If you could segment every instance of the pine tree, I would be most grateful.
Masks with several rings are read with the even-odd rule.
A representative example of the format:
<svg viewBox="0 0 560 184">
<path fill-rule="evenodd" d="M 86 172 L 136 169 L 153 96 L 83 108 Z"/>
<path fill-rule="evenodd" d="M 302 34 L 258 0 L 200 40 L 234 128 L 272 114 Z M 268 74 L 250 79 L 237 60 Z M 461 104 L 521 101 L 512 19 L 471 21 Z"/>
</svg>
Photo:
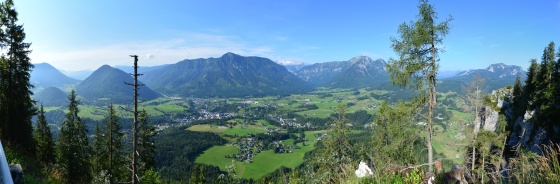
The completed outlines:
<svg viewBox="0 0 560 184">
<path fill-rule="evenodd" d="M 155 135 L 155 128 L 151 122 L 148 122 L 148 115 L 146 111 L 142 110 L 139 115 L 139 123 L 140 121 L 139 130 L 139 136 L 140 156 L 139 154 L 140 160 L 140 170 L 143 172 L 147 171 L 151 169 L 155 169 L 155 144 L 153 136 Z"/>
<path fill-rule="evenodd" d="M 36 124 L 36 128 L 34 132 L 34 137 L 36 145 L 36 156 L 38 162 L 46 166 L 47 165 L 55 163 L 55 144 L 52 137 L 52 134 L 46 120 L 43 105 L 41 105 L 39 110 L 39 114 L 37 118 Z"/>
<path fill-rule="evenodd" d="M 76 94 L 74 89 L 69 96 L 70 101 L 68 107 L 69 112 L 66 115 L 66 120 L 62 123 L 59 138 L 58 137 L 59 143 L 57 147 L 58 154 L 57 156 L 59 165 L 62 170 L 64 178 L 66 183 L 88 183 L 91 179 L 91 165 L 90 163 L 91 149 L 88 142 L 88 138 L 86 134 L 87 130 L 84 122 L 78 115 L 79 110 L 78 107 L 79 102 L 76 99 Z"/>
<path fill-rule="evenodd" d="M 16 24 L 18 14 L 14 7 L 13 0 L 8 0 L 0 4 L 1 19 L 0 20 L 0 47 L 8 52 L 0 56 L 0 105 L 0 132 L 1 138 L 9 143 L 14 143 L 22 147 L 31 149 L 33 140 L 32 116 L 36 114 L 35 102 L 31 99 L 32 93 L 30 89 L 34 86 L 29 82 L 30 72 L 33 67 L 28 56 L 31 51 L 29 48 L 31 44 L 24 42 L 25 38 L 25 33 L 22 25 Z"/>
<path fill-rule="evenodd" d="M 442 43 L 443 38 L 448 34 L 450 28 L 448 24 L 452 19 L 451 17 L 443 22 L 436 23 L 437 15 L 433 6 L 429 4 L 427 0 L 420 0 L 418 20 L 409 24 L 404 23 L 399 26 L 398 31 L 400 39 L 395 38 L 391 38 L 392 43 L 392 47 L 399 56 L 397 60 L 391 58 L 388 65 L 391 81 L 403 87 L 410 87 L 418 89 L 418 92 L 428 90 L 427 94 L 422 94 L 418 95 L 419 99 L 423 101 L 427 100 L 429 113 L 427 118 L 428 120 L 428 159 L 431 164 L 433 161 L 432 136 L 433 132 L 433 112 L 436 105 L 436 78 L 439 60 L 438 54 L 443 49 L 439 47 Z M 432 170 L 432 165 L 430 164 L 430 170 Z M 426 83 L 428 85 L 426 90 L 425 88 Z"/>
</svg>

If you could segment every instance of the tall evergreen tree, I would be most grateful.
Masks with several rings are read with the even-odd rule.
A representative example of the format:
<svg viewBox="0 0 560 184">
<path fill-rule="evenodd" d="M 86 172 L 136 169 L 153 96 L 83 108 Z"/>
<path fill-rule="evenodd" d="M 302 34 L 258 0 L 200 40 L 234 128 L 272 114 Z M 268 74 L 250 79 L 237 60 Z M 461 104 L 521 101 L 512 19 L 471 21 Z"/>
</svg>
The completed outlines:
<svg viewBox="0 0 560 184">
<path fill-rule="evenodd" d="M 124 132 L 122 132 L 122 125 L 120 125 L 120 120 L 112 104 L 110 104 L 108 108 L 108 112 L 107 116 L 103 121 L 104 126 L 102 131 L 105 136 L 104 146 L 106 147 L 108 156 L 106 160 L 107 164 L 105 166 L 107 171 L 110 178 L 110 183 L 115 183 L 119 181 L 124 181 L 126 178 L 126 167 L 127 163 L 124 156 L 125 154 L 122 141 L 124 136 Z"/>
<path fill-rule="evenodd" d="M 418 20 L 409 24 L 404 23 L 399 26 L 398 31 L 400 38 L 391 38 L 392 43 L 392 47 L 399 56 L 397 60 L 391 58 L 388 65 L 391 81 L 403 87 L 410 87 L 418 89 L 419 92 L 427 90 L 427 94 L 419 94 L 418 96 L 421 101 L 427 100 L 427 103 L 429 112 L 428 117 L 428 140 L 427 144 L 428 150 L 428 160 L 431 164 L 433 161 L 432 135 L 433 133 L 433 114 L 436 103 L 436 78 L 439 62 L 439 58 L 438 54 L 443 51 L 441 47 L 443 39 L 449 32 L 450 28 L 449 23 L 452 19 L 451 17 L 443 22 L 436 23 L 437 15 L 433 6 L 426 0 L 420 0 Z M 432 164 L 430 165 L 430 170 L 432 170 Z"/>
<path fill-rule="evenodd" d="M 29 81 L 30 77 L 30 73 L 33 67 L 28 56 L 31 51 L 29 48 L 31 44 L 24 42 L 26 36 L 22 25 L 15 24 L 18 20 L 18 14 L 14 7 L 14 0 L 8 0 L 0 4 L 0 47 L 8 51 L 0 56 L 0 105 L 0 132 L 1 138 L 9 143 L 14 143 L 23 147 L 34 148 L 32 145 L 33 137 L 32 139 L 33 130 L 31 117 L 36 114 L 35 102 L 31 99 L 32 93 L 30 89 L 34 86 Z"/>
<path fill-rule="evenodd" d="M 531 59 L 530 62 L 530 67 L 529 67 L 525 84 L 523 91 L 523 99 L 527 101 L 528 106 L 528 110 L 534 110 L 535 106 L 535 102 L 534 102 L 536 97 L 535 95 L 535 91 L 537 87 L 538 80 L 537 79 L 537 74 L 538 74 L 540 70 L 540 66 L 537 64 L 537 60 L 535 59 Z"/>
<path fill-rule="evenodd" d="M 85 123 L 78 115 L 79 111 L 78 106 L 79 103 L 76 99 L 76 95 L 75 90 L 72 90 L 69 99 L 68 111 L 65 121 L 62 123 L 60 133 L 58 140 L 59 140 L 57 157 L 59 166 L 62 170 L 64 178 L 66 183 L 88 183 L 91 179 L 91 165 L 90 161 L 91 151 L 86 133 L 87 131 Z"/>
<path fill-rule="evenodd" d="M 115 183 L 126 180 L 126 169 L 127 163 L 124 156 L 125 154 L 123 146 L 123 140 L 124 134 L 122 131 L 122 126 L 119 124 L 120 120 L 112 104 L 110 104 L 108 108 L 108 112 L 106 116 L 102 121 L 102 126 L 96 125 L 95 141 L 94 143 L 95 153 L 93 161 L 94 161 L 94 173 L 98 177 L 104 177 L 97 179 L 102 181 L 106 180 L 110 183 Z"/>
<path fill-rule="evenodd" d="M 513 91 L 513 109 L 514 121 L 518 118 L 524 115 L 525 112 L 527 108 L 527 103 L 526 99 L 523 98 L 523 86 L 522 84 L 519 76 L 518 75 L 514 84 Z"/>
<path fill-rule="evenodd" d="M 107 156 L 106 149 L 104 146 L 104 136 L 101 129 L 100 124 L 101 123 L 96 123 L 95 128 L 95 132 L 93 136 L 94 137 L 93 148 L 92 163 L 92 167 L 93 175 L 98 178 L 97 179 L 97 180 L 104 181 L 108 181 L 108 177 L 107 179 L 105 175 L 107 173 L 103 171 L 103 163 L 105 159 L 106 161 Z"/>
<path fill-rule="evenodd" d="M 148 121 L 148 115 L 146 111 L 142 110 L 139 115 L 139 123 L 140 121 L 139 130 L 139 136 L 140 156 L 139 154 L 140 160 L 140 169 L 142 173 L 151 169 L 155 169 L 155 144 L 153 136 L 155 135 L 155 128 L 152 123 Z"/>
<path fill-rule="evenodd" d="M 52 134 L 48 126 L 44 110 L 43 105 L 41 105 L 39 110 L 39 114 L 37 118 L 36 124 L 36 128 L 34 132 L 34 137 L 36 145 L 36 155 L 37 161 L 44 165 L 53 164 L 55 161 L 55 144 L 52 137 Z"/>
</svg>

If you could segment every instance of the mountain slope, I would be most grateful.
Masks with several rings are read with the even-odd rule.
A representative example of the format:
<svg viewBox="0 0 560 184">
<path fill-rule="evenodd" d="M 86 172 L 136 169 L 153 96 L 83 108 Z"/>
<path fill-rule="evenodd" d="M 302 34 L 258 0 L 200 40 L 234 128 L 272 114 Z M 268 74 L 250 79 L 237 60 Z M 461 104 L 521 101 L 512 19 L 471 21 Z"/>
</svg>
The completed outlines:
<svg viewBox="0 0 560 184">
<path fill-rule="evenodd" d="M 140 66 L 138 69 L 138 73 L 143 74 L 147 72 L 148 72 L 161 69 L 166 67 L 170 64 L 163 64 L 165 65 L 151 66 Z M 132 66 L 118 65 L 113 68 L 115 68 L 119 69 L 125 72 L 131 74 L 129 73 L 134 73 L 134 69 Z"/>
<path fill-rule="evenodd" d="M 293 74 L 289 72 L 282 66 L 268 59 L 259 57 L 245 57 L 231 53 L 226 53 L 221 58 L 216 58 L 185 60 L 158 70 L 146 73 L 144 82 L 145 81 L 147 85 L 157 90 L 170 95 L 190 96 L 201 97 L 238 97 L 249 96 L 282 95 L 304 92 L 309 89 L 306 83 L 301 80 Z"/>
<path fill-rule="evenodd" d="M 61 90 L 55 87 L 51 86 L 37 93 L 33 96 L 33 99 L 37 101 L 36 105 L 53 106 L 63 106 L 68 103 L 67 94 Z"/>
<path fill-rule="evenodd" d="M 131 103 L 133 99 L 133 87 L 125 84 L 124 82 L 133 83 L 134 80 L 132 76 L 120 70 L 107 65 L 103 65 L 82 82 L 76 86 L 76 93 L 86 99 L 86 101 L 95 101 L 101 98 L 107 98 L 114 103 Z M 146 86 L 139 86 L 139 99 L 146 100 L 154 99 L 161 96 Z"/>
<path fill-rule="evenodd" d="M 46 88 L 52 86 L 62 88 L 68 85 L 71 85 L 79 83 L 79 80 L 71 78 L 65 75 L 51 65 L 47 63 L 40 63 L 34 65 L 33 71 L 31 73 L 30 80 L 33 85 L 35 85 L 35 88 Z"/>
<path fill-rule="evenodd" d="M 462 91 L 461 87 L 474 80 L 478 76 L 485 80 L 485 87 L 481 90 L 488 92 L 514 84 L 516 77 L 519 76 L 523 82 L 526 76 L 526 72 L 520 66 L 512 65 L 507 65 L 503 63 L 495 63 L 497 64 L 492 64 L 485 69 L 474 69 L 463 71 L 452 77 L 442 79 L 440 84 L 438 84 L 438 90 L 445 91 L 449 91 L 449 90 L 458 92 Z"/>
<path fill-rule="evenodd" d="M 385 67 L 387 63 L 383 60 L 373 60 L 370 58 L 365 56 L 353 57 L 348 61 L 340 61 L 321 63 L 317 63 L 303 68 L 296 72 L 297 76 L 303 80 L 317 86 L 340 88 L 355 88 L 370 87 L 385 83 L 388 81 L 388 76 Z"/>
</svg>

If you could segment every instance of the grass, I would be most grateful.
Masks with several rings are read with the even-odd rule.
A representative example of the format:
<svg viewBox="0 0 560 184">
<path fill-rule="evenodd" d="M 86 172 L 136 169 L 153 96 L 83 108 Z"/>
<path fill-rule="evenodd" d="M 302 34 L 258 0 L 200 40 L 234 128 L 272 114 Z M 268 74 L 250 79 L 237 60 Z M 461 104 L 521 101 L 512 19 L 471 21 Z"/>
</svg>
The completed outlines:
<svg viewBox="0 0 560 184">
<path fill-rule="evenodd" d="M 260 127 L 260 125 L 249 125 L 246 127 L 243 126 L 238 124 L 232 128 L 230 128 L 226 129 L 223 133 L 225 134 L 234 135 L 243 136 L 251 134 L 265 133 L 266 131 L 264 127 Z"/>
<path fill-rule="evenodd" d="M 228 129 L 229 129 L 229 127 L 221 126 L 211 125 L 205 124 L 203 125 L 195 125 L 191 126 L 188 128 L 187 129 L 191 131 L 206 132 L 222 133 Z"/>
<path fill-rule="evenodd" d="M 250 178 L 257 179 L 283 166 L 285 167 L 294 168 L 302 164 L 305 153 L 315 149 L 316 138 L 314 134 L 323 132 L 325 131 L 309 131 L 305 133 L 307 140 L 304 147 L 302 143 L 296 144 L 301 149 L 297 149 L 290 153 L 285 153 L 277 154 L 272 151 L 274 150 L 267 150 L 257 154 L 253 159 L 253 163 L 240 162 L 236 161 L 235 166 L 237 175 L 242 178 Z M 238 147 L 228 146 L 215 146 L 205 151 L 198 157 L 196 158 L 195 162 L 218 166 L 223 171 L 227 171 L 225 165 L 231 165 L 233 159 L 224 157 L 227 155 L 237 154 Z M 285 140 L 284 145 L 293 145 L 293 140 Z"/>
<path fill-rule="evenodd" d="M 249 125 L 245 128 L 244 126 L 239 124 L 231 128 L 223 126 L 219 126 L 207 124 L 203 124 L 205 125 L 193 125 L 187 129 L 192 131 L 207 132 L 222 133 L 224 134 L 242 136 L 253 134 L 264 133 L 266 132 L 265 128 L 260 126 L 261 125 Z"/>
</svg>

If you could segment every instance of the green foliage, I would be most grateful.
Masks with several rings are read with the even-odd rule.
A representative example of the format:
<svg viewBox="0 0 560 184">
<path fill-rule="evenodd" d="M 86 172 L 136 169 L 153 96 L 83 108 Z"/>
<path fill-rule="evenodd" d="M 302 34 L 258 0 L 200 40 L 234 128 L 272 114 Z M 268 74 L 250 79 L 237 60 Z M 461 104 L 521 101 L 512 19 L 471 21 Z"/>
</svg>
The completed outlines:
<svg viewBox="0 0 560 184">
<path fill-rule="evenodd" d="M 408 173 L 403 179 L 404 183 L 412 183 L 410 184 L 417 183 L 422 183 L 423 179 L 425 175 L 425 173 L 421 170 L 417 169 L 419 168 L 415 168 L 411 171 L 413 172 Z"/>
<path fill-rule="evenodd" d="M 44 165 L 53 164 L 55 163 L 55 144 L 53 140 L 51 131 L 47 124 L 44 109 L 42 105 L 40 107 L 39 113 L 36 124 L 36 128 L 34 132 L 34 137 L 36 145 L 36 149 L 37 161 Z"/>
<path fill-rule="evenodd" d="M 153 125 L 153 123 L 148 121 L 148 115 L 146 111 L 142 110 L 139 115 L 139 130 L 138 134 L 139 138 L 138 143 L 139 141 L 139 155 L 140 171 L 144 170 L 146 171 L 155 169 L 156 166 L 155 161 L 155 143 L 154 139 L 155 133 L 155 128 Z"/>
<path fill-rule="evenodd" d="M 64 179 L 66 183 L 88 183 L 91 179 L 91 166 L 90 162 L 91 152 L 87 135 L 86 134 L 87 130 L 84 122 L 78 115 L 78 105 L 79 103 L 76 99 L 76 95 L 73 89 L 71 93 L 68 97 L 70 101 L 68 107 L 69 112 L 66 114 L 66 118 L 61 127 L 60 135 L 58 139 L 59 142 L 57 146 L 57 161 L 62 171 Z"/>
<path fill-rule="evenodd" d="M 430 164 L 433 160 L 432 137 L 433 131 L 432 127 L 433 109 L 436 105 L 436 77 L 438 69 L 439 58 L 438 53 L 444 51 L 440 47 L 443 43 L 443 38 L 449 33 L 450 27 L 448 23 L 453 19 L 451 17 L 443 22 L 436 23 L 437 15 L 432 5 L 426 0 L 421 0 L 418 7 L 420 12 L 416 21 L 409 24 L 404 23 L 399 26 L 398 31 L 400 39 L 395 38 L 391 38 L 392 44 L 391 46 L 398 55 L 399 59 L 389 59 L 388 69 L 392 83 L 404 87 L 408 87 L 423 91 L 425 85 L 428 85 L 428 93 L 416 95 L 418 98 L 425 99 L 429 105 L 428 126 L 428 155 Z"/>
<path fill-rule="evenodd" d="M 317 166 L 316 177 L 321 179 L 322 181 L 335 183 L 346 178 L 346 176 L 341 174 L 352 161 L 351 156 L 353 154 L 353 150 L 352 146 L 347 138 L 347 134 L 349 130 L 347 124 L 350 122 L 345 118 L 346 110 L 344 105 L 339 105 L 337 108 L 337 117 L 333 120 L 328 133 L 322 138 L 321 143 L 325 146 L 317 151 L 311 163 Z"/>
<path fill-rule="evenodd" d="M 194 163 L 194 159 L 205 150 L 215 145 L 222 145 L 226 143 L 226 140 L 214 133 L 206 132 L 196 132 L 185 130 L 185 127 L 177 127 L 175 128 L 171 128 L 159 133 L 153 138 L 156 144 L 155 161 L 158 168 L 158 171 L 164 179 L 174 181 L 184 181 L 188 180 L 190 175 L 186 174 L 193 171 Z M 220 173 L 219 168 L 212 166 L 207 166 L 205 169 L 207 181 L 215 181 Z"/>
<path fill-rule="evenodd" d="M 31 60 L 28 55 L 31 51 L 29 48 L 31 44 L 24 42 L 26 35 L 22 25 L 18 25 L 18 14 L 14 7 L 14 0 L 9 0 L 0 3 L 0 36 L 0 47 L 4 53 L 0 58 L 0 105 L 0 137 L 10 145 L 13 144 L 29 151 L 33 153 L 33 130 L 31 117 L 36 113 L 34 102 L 31 98 L 32 94 L 30 89 L 34 86 L 30 82 L 30 73 L 33 67 Z"/>
<path fill-rule="evenodd" d="M 412 122 L 413 122 L 414 118 L 413 114 L 414 110 L 411 105 L 403 102 L 401 102 L 394 106 L 391 106 L 385 102 L 383 102 L 380 107 L 374 123 L 372 127 L 373 134 L 372 139 L 372 143 L 373 147 L 371 155 L 375 165 L 398 164 L 400 165 L 413 164 L 417 163 L 417 154 L 413 152 L 415 143 L 418 138 L 418 131 L 414 130 Z"/>
<path fill-rule="evenodd" d="M 108 108 L 106 117 L 102 122 L 102 127 L 99 127 L 99 124 L 96 125 L 96 130 L 94 146 L 95 148 L 93 158 L 94 156 L 94 174 L 97 176 L 101 174 L 101 170 L 105 172 L 109 183 L 114 183 L 125 180 L 128 172 L 126 172 L 127 167 L 125 156 L 123 141 L 124 133 L 120 124 L 120 119 L 111 103 Z"/>
<path fill-rule="evenodd" d="M 153 169 L 149 169 L 145 171 L 144 171 L 143 175 L 142 173 L 141 183 L 150 184 L 158 184 L 162 183 L 161 175 Z"/>
</svg>

